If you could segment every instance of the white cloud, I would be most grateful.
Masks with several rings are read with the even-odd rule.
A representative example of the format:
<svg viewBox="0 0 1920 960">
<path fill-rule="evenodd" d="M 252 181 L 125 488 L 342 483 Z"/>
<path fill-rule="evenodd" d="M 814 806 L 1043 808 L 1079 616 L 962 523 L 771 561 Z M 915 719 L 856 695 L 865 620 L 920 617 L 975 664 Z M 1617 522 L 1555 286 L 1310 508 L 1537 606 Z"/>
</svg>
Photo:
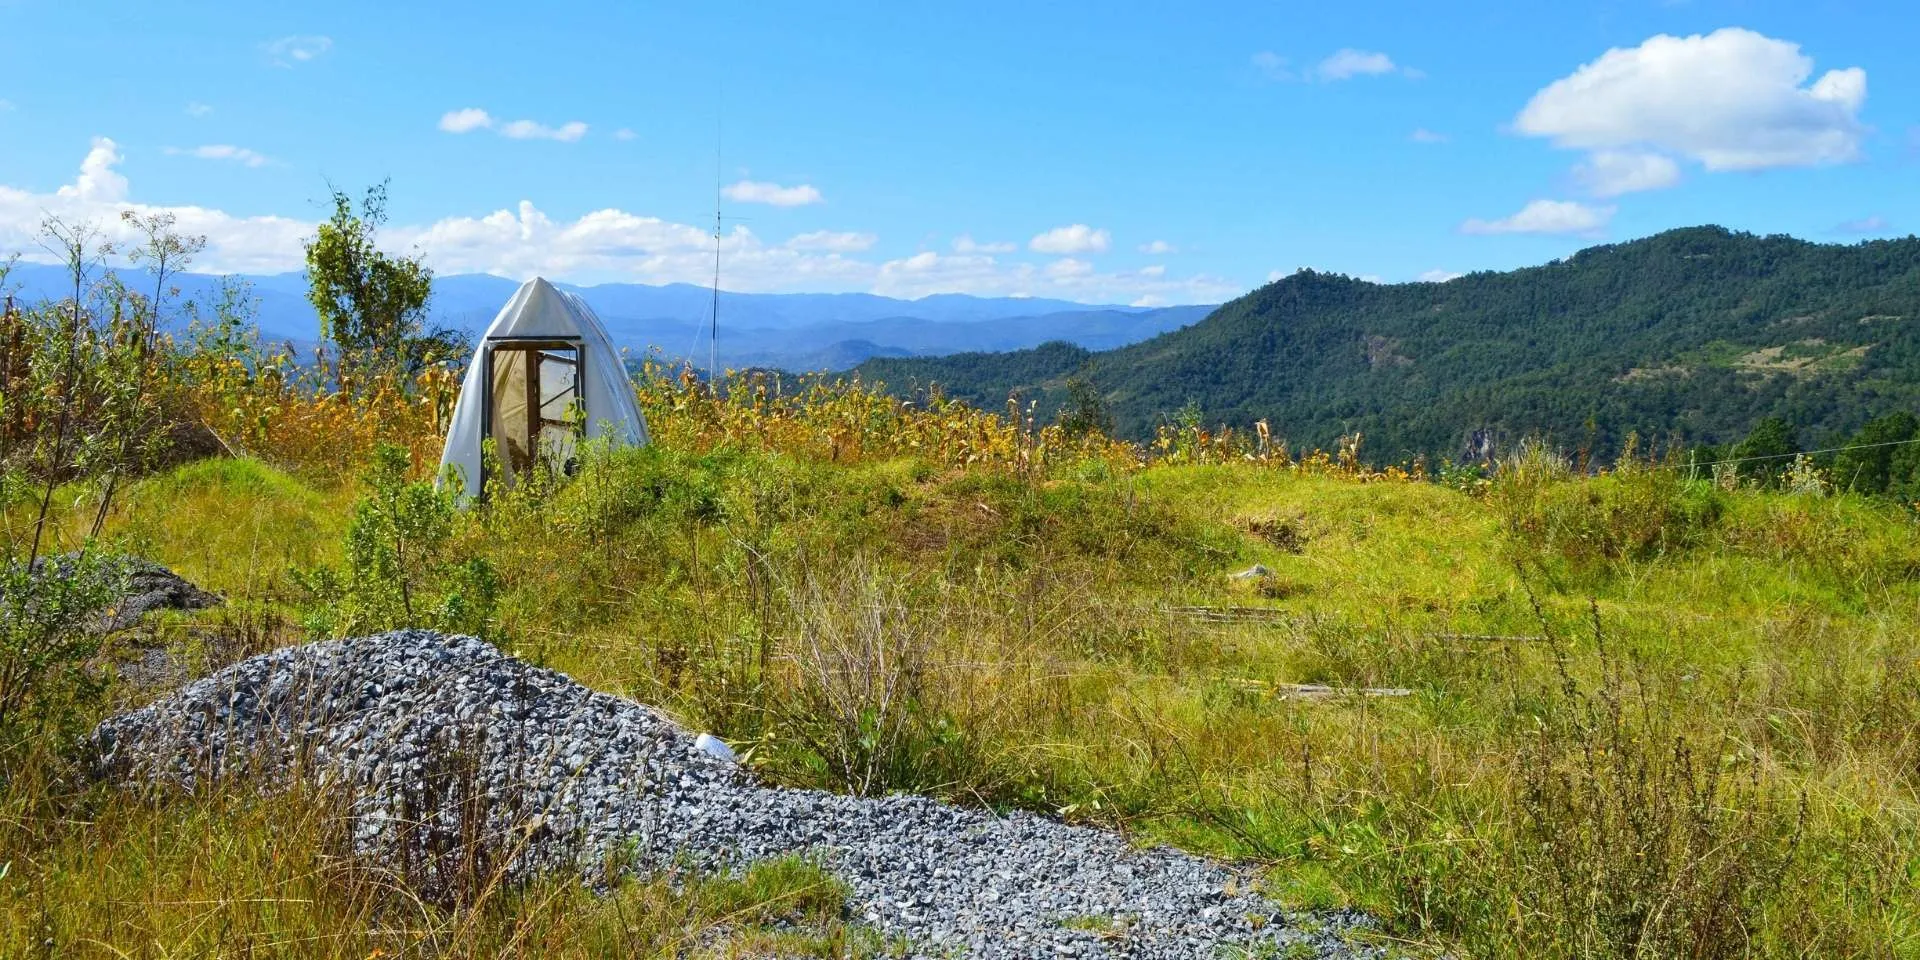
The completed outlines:
<svg viewBox="0 0 1920 960">
<path fill-rule="evenodd" d="M 1396 64 L 1388 54 L 1343 47 L 1310 68 L 1295 70 L 1288 58 L 1271 51 L 1262 51 L 1253 55 L 1250 62 L 1267 79 L 1280 82 L 1307 81 L 1335 82 L 1362 76 L 1399 74 L 1411 79 L 1418 79 L 1426 76 L 1422 71 Z"/>
<path fill-rule="evenodd" d="M 318 35 L 296 35 L 284 37 L 264 43 L 262 47 L 275 66 L 290 67 L 315 60 L 329 51 L 334 43 L 330 37 Z"/>
<path fill-rule="evenodd" d="M 1448 135 L 1423 128 L 1417 128 L 1409 134 L 1409 140 L 1416 143 L 1427 144 L 1439 144 L 1447 142 L 1451 139 Z"/>
<path fill-rule="evenodd" d="M 1082 268 L 1083 262 L 1069 257 L 1040 268 L 1028 263 L 1005 263 L 986 255 L 949 255 L 926 251 L 880 264 L 871 291 L 890 296 L 914 298 L 939 293 L 967 293 L 983 296 L 1053 296 L 1086 302 L 1133 303 L 1152 297 L 1155 303 L 1197 303 L 1218 302 L 1244 291 L 1220 277 L 1201 274 L 1178 279 L 1129 273 L 1102 273 Z"/>
<path fill-rule="evenodd" d="M 792 250 L 825 251 L 843 253 L 861 252 L 872 248 L 877 241 L 877 236 L 871 233 L 839 232 L 820 230 L 798 235 L 788 240 L 786 246 Z"/>
<path fill-rule="evenodd" d="M 1017 248 L 1016 244 L 1009 242 L 977 242 L 968 234 L 962 234 L 953 239 L 951 245 L 953 250 L 960 254 L 1002 254 L 1014 252 Z"/>
<path fill-rule="evenodd" d="M 210 115 L 214 112 L 214 108 L 207 104 L 196 101 L 192 101 L 185 106 L 184 111 L 188 116 L 195 118 L 203 118 Z"/>
<path fill-rule="evenodd" d="M 1866 73 L 1858 67 L 1830 70 L 1808 86 L 1814 63 L 1793 43 L 1739 28 L 1726 28 L 1710 34 L 1681 37 L 1658 35 L 1633 48 L 1615 48 L 1536 93 L 1514 121 L 1515 130 L 1570 149 L 1656 151 L 1696 161 L 1712 172 L 1840 163 L 1857 159 L 1865 129 L 1857 118 L 1866 96 Z"/>
<path fill-rule="evenodd" d="M 1111 237 L 1107 230 L 1096 230 L 1084 224 L 1072 224 L 1051 229 L 1033 237 L 1029 243 L 1029 249 L 1039 253 L 1060 255 L 1090 253 L 1105 253 L 1111 246 Z"/>
<path fill-rule="evenodd" d="M 120 220 L 120 213 L 128 209 L 142 215 L 168 211 L 177 218 L 176 229 L 183 235 L 206 235 L 210 246 L 194 265 L 198 269 L 227 272 L 279 272 L 299 268 L 302 255 L 300 240 L 313 232 L 313 223 L 273 216 L 241 217 L 192 205 L 163 207 L 130 201 L 128 180 L 116 169 L 123 157 L 112 139 L 95 138 L 74 182 L 44 194 L 9 186 L 0 186 L 0 256 L 16 251 L 29 259 L 46 260 L 49 256 L 33 240 L 43 217 L 54 216 L 72 222 L 90 222 L 102 229 L 103 238 L 127 244 L 136 240 L 134 229 Z"/>
<path fill-rule="evenodd" d="M 437 126 L 443 132 L 462 134 L 485 129 L 492 130 L 501 136 L 511 139 L 543 139 L 564 142 L 576 142 L 586 134 L 589 128 L 585 122 L 571 121 L 556 127 L 550 127 L 532 120 L 501 121 L 481 108 L 463 108 L 442 114 Z"/>
<path fill-rule="evenodd" d="M 1106 273 L 1070 256 L 1043 264 L 1003 260 L 986 254 L 954 255 L 926 252 L 895 260 L 863 260 L 858 254 L 870 248 L 868 235 L 822 231 L 773 245 L 739 225 L 722 237 L 722 283 L 729 289 L 748 291 L 867 291 L 909 297 L 951 292 L 990 296 L 1049 296 L 1096 303 L 1167 302 L 1219 302 L 1242 291 L 1238 285 L 1206 274 L 1174 277 L 1150 270 Z M 520 279 L 538 274 L 580 282 L 709 283 L 713 268 L 713 238 L 706 228 L 613 209 L 596 210 L 571 221 L 552 219 L 529 200 L 484 215 L 448 217 L 425 225 L 394 225 L 381 233 L 384 249 L 419 253 L 442 275 L 481 272 Z M 208 247 L 194 268 L 214 272 L 274 273 L 300 269 L 303 241 L 315 230 L 314 220 L 271 216 L 240 216 L 204 207 L 151 205 L 133 201 L 116 144 L 104 138 L 95 141 L 73 182 L 50 192 L 0 185 L 0 254 L 15 251 L 39 261 L 50 256 L 33 241 L 40 221 L 48 215 L 100 225 L 108 239 L 131 241 L 134 234 L 118 217 L 122 210 L 175 214 L 181 233 L 208 237 Z"/>
<path fill-rule="evenodd" d="M 760 203 L 783 207 L 804 206 L 823 202 L 824 198 L 820 191 L 812 185 L 802 184 L 789 187 L 770 182 L 743 180 L 725 187 L 722 192 L 726 199 L 746 203 Z"/>
<path fill-rule="evenodd" d="M 114 168 L 123 160 L 116 143 L 109 138 L 95 137 L 81 164 L 80 171 L 75 183 L 57 188 L 56 197 L 84 202 L 114 203 L 124 200 L 128 193 L 128 180 Z"/>
<path fill-rule="evenodd" d="M 1667 188 L 1677 184 L 1682 176 L 1679 165 L 1671 158 L 1661 154 L 1632 151 L 1600 150 L 1590 154 L 1587 160 L 1575 166 L 1574 175 L 1590 192 L 1599 197 L 1613 197 L 1628 193 Z"/>
<path fill-rule="evenodd" d="M 1178 247 L 1164 240 L 1157 239 L 1137 247 L 1141 253 L 1152 255 L 1164 255 L 1178 253 Z"/>
<path fill-rule="evenodd" d="M 444 132 L 460 134 L 490 128 L 494 125 L 494 120 L 487 111 L 477 108 L 464 108 L 445 113 L 439 120 L 438 129 Z"/>
<path fill-rule="evenodd" d="M 501 136 L 511 139 L 523 140 L 530 139 L 542 139 L 563 142 L 575 142 L 581 139 L 589 129 L 586 123 L 579 121 L 571 121 L 556 127 L 549 127 L 531 120 L 516 120 L 498 126 L 497 130 Z"/>
<path fill-rule="evenodd" d="M 1043 269 L 1047 276 L 1056 280 L 1070 280 L 1092 276 L 1096 270 L 1090 262 L 1070 257 L 1051 262 Z"/>
<path fill-rule="evenodd" d="M 1873 215 L 1864 218 L 1844 222 L 1836 226 L 1836 232 L 1851 234 L 1882 234 L 1891 232 L 1892 226 L 1883 216 Z"/>
<path fill-rule="evenodd" d="M 1444 283 L 1462 276 L 1463 274 L 1443 269 L 1433 269 L 1421 273 L 1417 278 L 1419 282 L 1436 283 Z"/>
<path fill-rule="evenodd" d="M 1277 81 L 1289 81 L 1296 78 L 1286 58 L 1271 51 L 1261 51 L 1251 57 L 1251 64 L 1269 79 Z"/>
<path fill-rule="evenodd" d="M 1128 306 L 1144 308 L 1154 308 L 1168 306 L 1170 302 L 1158 295 L 1148 294 L 1142 296 L 1131 302 Z"/>
<path fill-rule="evenodd" d="M 268 165 L 271 159 L 251 149 L 224 144 L 213 144 L 187 149 L 167 147 L 162 151 L 170 155 L 181 155 L 210 160 L 235 162 L 248 167 L 256 168 Z"/>
<path fill-rule="evenodd" d="M 637 139 L 637 134 L 631 128 L 619 128 L 613 135 L 614 139 L 625 142 Z"/>
<path fill-rule="evenodd" d="M 1140 268 L 1138 272 L 1141 276 L 1158 278 L 1164 276 L 1166 272 L 1166 265 L 1159 264 L 1155 264 Z"/>
<path fill-rule="evenodd" d="M 1600 232 L 1610 221 L 1616 209 L 1612 207 L 1594 207 L 1571 201 L 1535 200 L 1514 215 L 1497 220 L 1469 219 L 1460 226 L 1461 233 L 1473 234 L 1594 234 Z"/>
<path fill-rule="evenodd" d="M 1344 48 L 1327 57 L 1316 66 L 1315 75 L 1322 80 L 1337 81 L 1355 77 L 1391 74 L 1399 69 L 1390 57 L 1384 53 Z"/>
</svg>

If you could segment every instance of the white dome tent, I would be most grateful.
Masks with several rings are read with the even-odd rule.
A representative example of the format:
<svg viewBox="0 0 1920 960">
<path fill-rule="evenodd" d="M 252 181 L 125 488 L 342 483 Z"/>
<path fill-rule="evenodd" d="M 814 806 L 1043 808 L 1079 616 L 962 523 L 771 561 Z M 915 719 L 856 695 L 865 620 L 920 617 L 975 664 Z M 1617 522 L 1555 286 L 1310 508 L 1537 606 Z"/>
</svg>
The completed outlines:
<svg viewBox="0 0 1920 960">
<path fill-rule="evenodd" d="M 479 343 L 461 386 L 440 467 L 441 482 L 459 484 L 466 498 L 483 496 L 486 482 L 513 483 L 542 460 L 562 469 L 571 460 L 577 438 L 607 437 L 615 445 L 641 445 L 647 442 L 646 426 L 626 371 L 602 324 L 585 301 L 537 277 L 522 285 L 490 324 Z M 482 477 L 482 444 L 493 439 L 498 476 Z"/>
</svg>

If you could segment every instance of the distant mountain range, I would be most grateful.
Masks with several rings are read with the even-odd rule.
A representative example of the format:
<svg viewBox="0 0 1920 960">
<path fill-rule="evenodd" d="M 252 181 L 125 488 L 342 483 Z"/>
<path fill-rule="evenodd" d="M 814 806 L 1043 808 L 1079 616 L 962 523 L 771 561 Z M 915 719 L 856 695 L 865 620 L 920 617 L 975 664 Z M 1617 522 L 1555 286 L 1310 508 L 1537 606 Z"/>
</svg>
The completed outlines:
<svg viewBox="0 0 1920 960">
<path fill-rule="evenodd" d="M 1118 347 L 1196 322 L 1214 308 L 1206 305 L 1151 308 L 1093 305 L 1043 298 L 986 298 L 954 294 L 904 300 L 868 294 L 757 294 L 722 291 L 713 354 L 721 365 L 770 367 L 797 371 L 842 370 L 875 356 L 912 357 L 967 351 L 1014 350 L 1056 339 L 1097 350 Z M 601 317 L 616 343 L 640 353 L 655 347 L 669 359 L 692 355 L 703 365 L 708 355 L 707 330 L 714 299 L 711 289 L 692 285 L 609 284 L 590 286 L 560 285 L 583 296 Z M 317 319 L 306 299 L 306 279 L 301 273 L 237 277 L 251 284 L 263 337 L 309 345 L 317 336 Z M 430 308 L 434 322 L 479 334 L 520 284 L 487 274 L 436 277 Z M 63 297 L 70 282 L 61 268 L 20 263 L 7 280 L 28 301 Z M 216 298 L 220 277 L 188 273 L 177 280 L 183 298 L 208 303 Z M 140 289 L 145 282 L 130 272 L 126 280 Z"/>
<path fill-rule="evenodd" d="M 873 358 L 857 369 L 906 392 L 936 385 L 949 394 L 998 410 L 1015 391 L 1057 410 L 1070 377 L 1085 377 L 1104 399 L 1123 434 L 1142 438 L 1191 403 L 1208 423 L 1250 428 L 1260 418 L 1296 446 L 1330 448 L 1340 435 L 1361 432 L 1371 459 L 1391 461 L 1414 455 L 1457 456 L 1476 430 L 1506 444 L 1535 433 L 1569 449 L 1588 445 L 1601 458 L 1615 454 L 1630 431 L 1653 443 L 1739 440 L 1763 416 L 1783 416 L 1814 443 L 1844 435 L 1878 413 L 1920 410 L 1920 238 L 1839 245 L 1697 227 L 1587 250 L 1543 266 L 1504 272 L 1480 272 L 1442 283 L 1379 284 L 1303 270 L 1224 305 L 1200 323 L 1116 349 L 1094 351 L 1063 342 L 1010 353 L 966 353 L 932 359 Z"/>
</svg>

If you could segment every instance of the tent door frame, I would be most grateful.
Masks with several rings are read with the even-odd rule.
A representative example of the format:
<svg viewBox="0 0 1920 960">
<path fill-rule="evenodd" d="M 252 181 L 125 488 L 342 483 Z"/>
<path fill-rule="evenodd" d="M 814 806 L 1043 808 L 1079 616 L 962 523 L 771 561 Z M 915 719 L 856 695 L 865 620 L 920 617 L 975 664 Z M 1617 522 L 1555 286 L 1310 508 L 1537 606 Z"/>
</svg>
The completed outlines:
<svg viewBox="0 0 1920 960">
<path fill-rule="evenodd" d="M 485 337 L 479 347 L 484 354 L 485 376 L 481 407 L 482 444 L 492 436 L 494 379 L 494 357 L 499 348 L 533 354 L 529 361 L 529 382 L 535 394 L 529 398 L 529 435 L 536 442 L 539 435 L 538 355 L 541 350 L 566 349 L 574 351 L 574 376 L 573 393 L 576 401 L 584 408 L 586 393 L 587 348 L 584 337 L 508 335 Z M 484 502 L 487 492 L 488 478 L 484 468 L 481 472 L 479 498 Z"/>
</svg>

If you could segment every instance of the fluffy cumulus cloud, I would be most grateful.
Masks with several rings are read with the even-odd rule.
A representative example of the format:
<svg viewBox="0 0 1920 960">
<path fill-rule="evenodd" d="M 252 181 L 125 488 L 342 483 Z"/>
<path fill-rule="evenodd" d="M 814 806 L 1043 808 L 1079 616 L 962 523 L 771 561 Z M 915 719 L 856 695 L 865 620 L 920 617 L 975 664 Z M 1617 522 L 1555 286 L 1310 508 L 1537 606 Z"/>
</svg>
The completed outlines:
<svg viewBox="0 0 1920 960">
<path fill-rule="evenodd" d="M 1681 177 L 1680 165 L 1670 157 L 1656 153 L 1625 150 L 1600 150 L 1591 154 L 1588 159 L 1574 167 L 1574 175 L 1590 192 L 1599 197 L 1612 197 L 1634 192 L 1661 189 L 1677 184 Z"/>
<path fill-rule="evenodd" d="M 1038 265 L 981 252 L 944 254 L 928 251 L 894 259 L 863 258 L 878 243 L 874 234 L 817 230 L 772 243 L 739 225 L 721 238 L 723 284 L 741 291 L 869 291 L 908 298 L 938 293 L 1053 296 L 1089 302 L 1164 303 L 1218 302 L 1241 292 L 1236 284 L 1205 274 L 1171 278 L 1161 266 L 1105 273 L 1083 258 L 1063 254 Z M 706 228 L 613 209 L 595 210 L 570 221 L 553 219 L 528 200 L 480 216 L 457 216 L 422 225 L 395 225 L 382 232 L 381 243 L 388 250 L 420 253 L 440 274 L 485 273 L 517 278 L 539 274 L 581 282 L 709 283 L 713 270 L 714 240 Z M 108 239 L 131 242 L 134 235 L 119 219 L 120 212 L 172 213 L 182 234 L 206 236 L 209 245 L 194 267 L 213 272 L 273 273 L 300 269 L 303 239 L 313 234 L 314 221 L 275 216 L 243 216 L 197 206 L 157 206 L 134 201 L 117 144 L 103 137 L 93 143 L 72 182 L 48 192 L 0 185 L 0 255 L 13 252 L 44 261 L 49 255 L 34 242 L 38 226 L 47 215 L 100 225 Z M 977 245 L 1012 254 L 1009 245 Z"/>
<path fill-rule="evenodd" d="M 464 108 L 443 113 L 437 127 L 444 132 L 459 134 L 491 128 L 495 122 L 487 111 L 477 108 Z"/>
<path fill-rule="evenodd" d="M 629 128 L 619 128 L 613 135 L 614 139 L 624 142 L 629 142 L 638 138 L 636 132 Z"/>
<path fill-rule="evenodd" d="M 166 154 L 189 156 L 200 159 L 237 163 L 249 167 L 255 168 L 265 166 L 272 162 L 269 158 L 251 149 L 225 144 L 214 144 L 185 149 L 170 147 L 162 149 Z"/>
<path fill-rule="evenodd" d="M 1073 280 L 1093 276 L 1096 270 L 1091 262 L 1071 257 L 1065 257 L 1047 264 L 1044 268 L 1045 275 L 1056 280 Z"/>
<path fill-rule="evenodd" d="M 1462 233 L 1487 235 L 1500 234 L 1569 234 L 1592 235 L 1602 231 L 1615 213 L 1615 208 L 1592 206 L 1572 201 L 1535 200 L 1511 216 L 1496 220 L 1468 219 L 1460 227 Z"/>
<path fill-rule="evenodd" d="M 1408 139 L 1414 143 L 1425 144 L 1440 144 L 1449 142 L 1450 136 L 1424 128 L 1417 128 L 1409 134 Z"/>
<path fill-rule="evenodd" d="M 1110 249 L 1111 237 L 1108 231 L 1091 228 L 1085 224 L 1074 224 L 1054 228 L 1032 237 L 1028 245 L 1029 249 L 1038 253 L 1060 255 L 1103 253 Z"/>
<path fill-rule="evenodd" d="M 516 120 L 499 125 L 497 129 L 501 136 L 511 139 L 540 139 L 564 142 L 574 142 L 579 140 L 587 133 L 588 125 L 580 121 L 572 121 L 553 127 L 529 120 Z"/>
<path fill-rule="evenodd" d="M 1142 253 L 1150 255 L 1165 255 L 1179 252 L 1176 246 L 1164 240 L 1157 239 L 1148 243 L 1140 245 L 1138 249 Z"/>
<path fill-rule="evenodd" d="M 805 206 L 824 202 L 824 197 L 816 187 L 806 184 L 786 186 L 771 182 L 743 180 L 726 186 L 722 192 L 725 198 L 737 202 L 766 204 L 781 207 Z"/>
<path fill-rule="evenodd" d="M 331 50 L 333 43 L 330 37 L 319 35 L 294 35 L 278 38 L 265 43 L 261 46 L 273 64 L 283 67 L 291 67 L 316 60 Z"/>
<path fill-rule="evenodd" d="M 1436 283 L 1444 283 L 1464 275 L 1457 272 L 1437 268 L 1420 273 L 1417 279 L 1421 282 Z"/>
<path fill-rule="evenodd" d="M 131 200 L 128 179 L 117 170 L 123 158 L 116 143 L 108 138 L 95 138 L 73 181 L 47 194 L 9 186 L 0 186 L 0 255 L 17 252 L 32 260 L 50 257 L 34 240 L 41 222 L 50 216 L 74 223 L 93 223 L 101 229 L 105 239 L 129 245 L 137 240 L 134 231 L 120 220 L 120 212 L 130 210 L 143 215 L 170 211 L 176 218 L 176 227 L 182 234 L 207 236 L 210 244 L 196 266 L 202 269 L 237 272 L 277 272 L 297 268 L 301 259 L 301 239 L 312 232 L 313 223 L 275 216 L 244 217 L 196 206 L 160 207 Z"/>
<path fill-rule="evenodd" d="M 211 115 L 214 111 L 214 107 L 198 101 L 188 102 L 183 111 L 189 116 L 198 119 Z"/>
<path fill-rule="evenodd" d="M 1832 69 L 1814 78 L 1814 62 L 1796 44 L 1737 27 L 1704 35 L 1656 36 L 1633 48 L 1615 48 L 1536 93 L 1513 122 L 1518 133 L 1550 140 L 1555 146 L 1596 152 L 1588 167 L 1611 161 L 1624 179 L 1599 181 L 1617 187 L 1669 185 L 1678 172 L 1673 166 L 1655 168 L 1645 158 L 1654 154 L 1696 162 L 1710 172 L 1843 163 L 1857 159 L 1866 130 L 1858 116 L 1868 94 L 1865 70 L 1855 67 Z M 1622 158 L 1631 158 L 1638 170 L 1629 170 Z M 1598 159 L 1608 151 L 1612 161 Z"/>
<path fill-rule="evenodd" d="M 509 139 L 539 139 L 567 142 L 579 141 L 588 131 L 588 125 L 580 121 L 567 122 L 556 127 L 529 120 L 501 121 L 480 108 L 464 108 L 444 113 L 437 126 L 443 132 L 461 134 L 487 129 Z"/>
</svg>

